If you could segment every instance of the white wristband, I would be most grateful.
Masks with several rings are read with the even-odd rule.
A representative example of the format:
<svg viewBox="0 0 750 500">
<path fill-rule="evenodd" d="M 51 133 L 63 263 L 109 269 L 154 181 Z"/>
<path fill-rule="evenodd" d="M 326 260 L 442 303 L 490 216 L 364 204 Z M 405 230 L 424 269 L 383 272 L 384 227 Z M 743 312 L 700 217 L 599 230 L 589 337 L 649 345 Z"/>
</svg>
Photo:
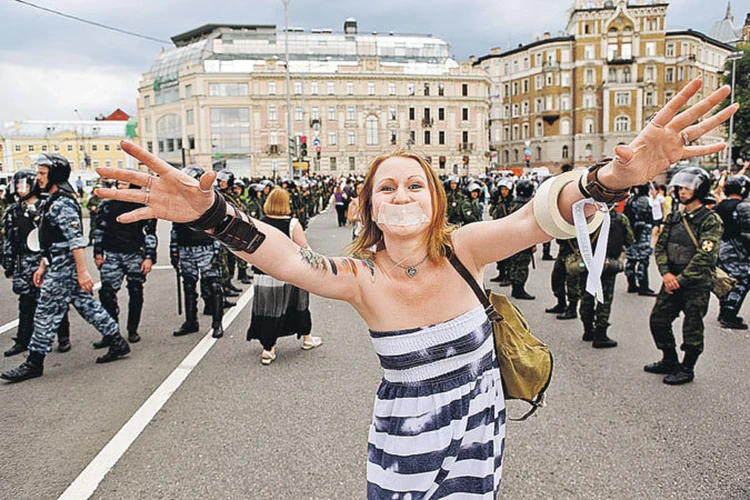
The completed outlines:
<svg viewBox="0 0 750 500">
<path fill-rule="evenodd" d="M 543 231 L 554 238 L 565 239 L 571 239 L 576 237 L 576 232 L 574 224 L 568 223 L 563 217 L 558 208 L 558 197 L 565 186 L 571 183 L 579 181 L 585 169 L 576 169 L 576 170 L 558 175 L 548 179 L 540 185 L 533 199 L 533 208 L 535 219 Z M 588 232 L 593 232 L 603 222 L 604 213 L 597 211 L 591 221 L 587 224 Z"/>
</svg>

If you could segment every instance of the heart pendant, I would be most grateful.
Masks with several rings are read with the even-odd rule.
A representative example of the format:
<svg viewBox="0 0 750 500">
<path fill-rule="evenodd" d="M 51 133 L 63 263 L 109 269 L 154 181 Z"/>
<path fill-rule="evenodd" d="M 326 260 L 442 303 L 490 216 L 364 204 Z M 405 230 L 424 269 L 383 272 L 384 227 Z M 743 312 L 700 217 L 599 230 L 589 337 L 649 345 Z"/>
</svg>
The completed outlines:
<svg viewBox="0 0 750 500">
<path fill-rule="evenodd" d="M 412 278 L 416 275 L 418 271 L 416 268 L 412 267 L 409 267 L 406 269 L 406 273 L 408 277 Z"/>
</svg>

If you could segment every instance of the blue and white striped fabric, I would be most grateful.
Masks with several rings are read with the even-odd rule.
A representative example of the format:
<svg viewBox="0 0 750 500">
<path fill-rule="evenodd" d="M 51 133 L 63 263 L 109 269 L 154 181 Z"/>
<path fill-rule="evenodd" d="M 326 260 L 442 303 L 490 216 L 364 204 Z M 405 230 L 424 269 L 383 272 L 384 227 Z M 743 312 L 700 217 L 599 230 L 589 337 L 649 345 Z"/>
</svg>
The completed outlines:
<svg viewBox="0 0 750 500">
<path fill-rule="evenodd" d="M 495 356 L 491 324 L 481 306 L 454 319 L 436 325 L 410 330 L 384 332 L 370 331 L 372 340 L 384 371 L 384 377 L 378 392 L 369 433 L 367 474 L 369 499 L 412 500 L 445 498 L 464 499 L 494 499 L 500 486 L 505 432 L 505 411 L 501 380 Z"/>
</svg>

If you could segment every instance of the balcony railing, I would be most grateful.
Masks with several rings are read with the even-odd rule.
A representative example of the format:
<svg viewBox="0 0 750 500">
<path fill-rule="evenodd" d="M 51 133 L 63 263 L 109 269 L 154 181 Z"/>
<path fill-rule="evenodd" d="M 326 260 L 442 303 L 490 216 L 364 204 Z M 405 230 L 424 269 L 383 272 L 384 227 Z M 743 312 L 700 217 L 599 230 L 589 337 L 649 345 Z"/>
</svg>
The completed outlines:
<svg viewBox="0 0 750 500">
<path fill-rule="evenodd" d="M 459 151 L 466 152 L 472 152 L 474 148 L 474 144 L 469 142 L 461 142 L 463 143 L 459 143 L 458 147 Z"/>
<path fill-rule="evenodd" d="M 632 64 L 634 61 L 634 57 L 631 56 L 629 57 L 616 56 L 616 57 L 611 58 L 607 61 L 609 65 L 619 65 Z"/>
<path fill-rule="evenodd" d="M 431 118 L 423 118 L 422 121 L 422 126 L 426 128 L 432 127 L 433 123 L 434 120 Z"/>
<path fill-rule="evenodd" d="M 272 144 L 267 146 L 267 154 L 272 155 L 277 155 L 280 153 L 278 144 Z"/>
</svg>

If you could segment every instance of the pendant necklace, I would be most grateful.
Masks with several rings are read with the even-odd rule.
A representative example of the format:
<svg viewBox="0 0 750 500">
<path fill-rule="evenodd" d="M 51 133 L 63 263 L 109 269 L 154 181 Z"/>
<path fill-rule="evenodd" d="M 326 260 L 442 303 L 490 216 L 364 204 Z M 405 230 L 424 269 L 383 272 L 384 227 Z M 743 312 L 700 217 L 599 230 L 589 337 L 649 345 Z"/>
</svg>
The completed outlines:
<svg viewBox="0 0 750 500">
<path fill-rule="evenodd" d="M 426 254 L 424 258 L 423 258 L 416 264 L 412 266 L 404 266 L 399 263 L 394 261 L 386 251 L 386 255 L 391 262 L 396 266 L 405 270 L 405 274 L 410 278 L 414 278 L 414 277 L 418 272 L 418 267 L 427 260 L 429 254 Z"/>
</svg>

